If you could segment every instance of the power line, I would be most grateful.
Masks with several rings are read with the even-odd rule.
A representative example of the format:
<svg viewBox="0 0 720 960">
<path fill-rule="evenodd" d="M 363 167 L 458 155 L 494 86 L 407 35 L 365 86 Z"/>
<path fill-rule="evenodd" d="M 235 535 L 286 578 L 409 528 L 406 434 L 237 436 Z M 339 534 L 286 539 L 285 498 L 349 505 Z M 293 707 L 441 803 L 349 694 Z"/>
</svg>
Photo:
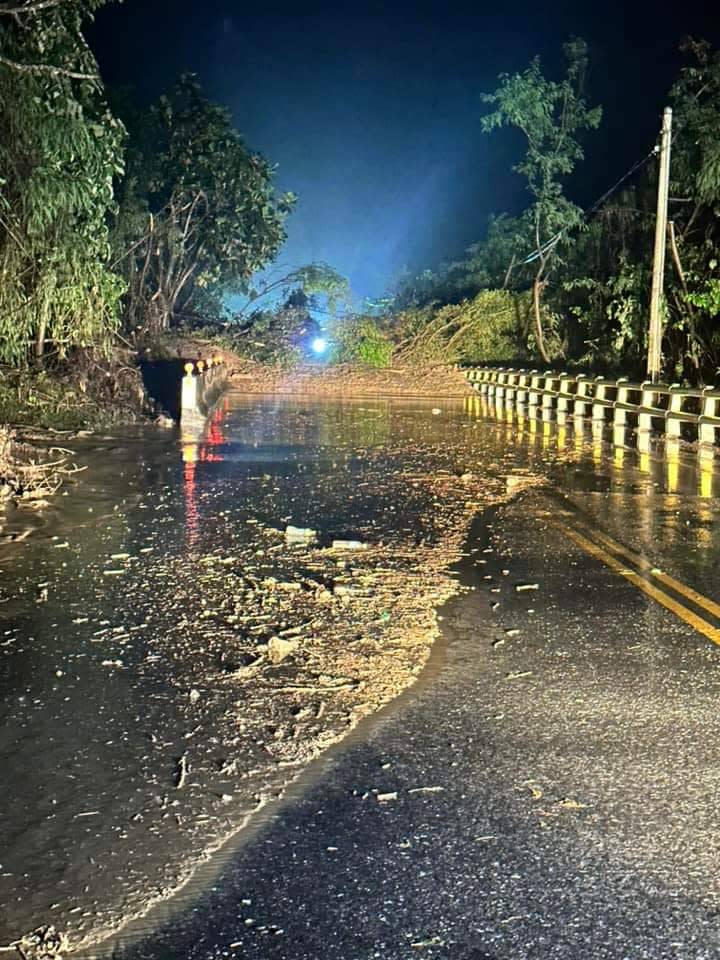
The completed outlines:
<svg viewBox="0 0 720 960">
<path fill-rule="evenodd" d="M 658 148 L 656 144 L 647 154 L 637 161 L 607 190 L 589 207 L 583 211 L 583 215 L 586 220 L 611 197 L 633 174 L 658 154 Z M 561 230 L 546 242 L 542 246 L 516 265 L 520 266 L 528 264 L 552 251 L 567 230 Z"/>
<path fill-rule="evenodd" d="M 658 152 L 658 148 L 656 144 L 644 157 L 639 160 L 614 184 L 591 205 L 585 212 L 585 216 L 588 217 L 598 209 L 612 194 L 618 190 L 620 186 L 653 157 L 657 156 Z"/>
</svg>

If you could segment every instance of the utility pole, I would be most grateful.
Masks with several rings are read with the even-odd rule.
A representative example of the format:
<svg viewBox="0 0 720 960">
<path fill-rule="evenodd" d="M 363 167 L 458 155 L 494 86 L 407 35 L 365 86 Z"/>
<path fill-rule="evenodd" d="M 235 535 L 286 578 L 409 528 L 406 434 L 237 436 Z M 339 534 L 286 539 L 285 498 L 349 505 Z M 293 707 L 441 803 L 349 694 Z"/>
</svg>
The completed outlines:
<svg viewBox="0 0 720 960">
<path fill-rule="evenodd" d="M 669 187 L 672 116 L 672 108 L 666 107 L 664 111 L 659 151 L 660 158 L 653 271 L 650 310 L 650 324 L 649 328 L 647 374 L 649 379 L 654 383 L 659 381 L 661 362 L 662 328 L 661 303 L 663 293 Z"/>
</svg>

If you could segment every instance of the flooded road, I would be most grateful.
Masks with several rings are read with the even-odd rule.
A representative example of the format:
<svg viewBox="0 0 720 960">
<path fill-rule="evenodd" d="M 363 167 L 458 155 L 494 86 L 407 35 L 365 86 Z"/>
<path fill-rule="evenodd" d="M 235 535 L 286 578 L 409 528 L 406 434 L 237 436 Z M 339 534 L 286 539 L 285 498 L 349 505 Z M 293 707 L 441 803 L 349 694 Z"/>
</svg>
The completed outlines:
<svg viewBox="0 0 720 960">
<path fill-rule="evenodd" d="M 509 423 L 486 417 L 471 401 L 330 403 L 233 397 L 202 436 L 137 435 L 76 452 L 89 467 L 61 507 L 54 505 L 29 539 L 4 545 L 0 554 L 0 681 L 3 696 L 0 761 L 12 798 L 3 804 L 0 880 L 0 944 L 43 924 L 55 924 L 77 945 L 99 938 L 181 886 L 205 856 L 286 786 L 307 762 L 411 683 L 426 662 L 435 629 L 433 609 L 457 589 L 445 568 L 458 558 L 469 518 L 540 477 L 551 487 L 535 519 L 564 512 L 596 527 L 705 595 L 717 593 L 717 478 L 690 459 L 672 462 L 610 448 L 590 436 L 535 422 Z M 318 531 L 316 546 L 288 546 L 283 532 L 288 524 Z M 369 547 L 348 555 L 332 550 L 332 540 L 358 540 Z M 288 659 L 272 662 L 278 639 L 294 645 Z M 475 588 L 503 572 L 484 573 L 478 555 Z M 11 537 L 23 524 L 18 518 L 2 531 Z M 553 532 L 559 551 L 575 549 Z M 650 618 L 666 614 L 649 601 Z"/>
</svg>

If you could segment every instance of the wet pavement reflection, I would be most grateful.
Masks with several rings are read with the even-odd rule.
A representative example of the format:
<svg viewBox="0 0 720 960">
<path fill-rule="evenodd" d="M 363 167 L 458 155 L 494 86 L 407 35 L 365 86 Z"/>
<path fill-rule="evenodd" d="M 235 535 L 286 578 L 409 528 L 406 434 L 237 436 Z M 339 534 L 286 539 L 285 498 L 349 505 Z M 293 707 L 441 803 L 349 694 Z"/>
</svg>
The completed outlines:
<svg viewBox="0 0 720 960">
<path fill-rule="evenodd" d="M 256 520 L 314 525 L 338 535 L 354 532 L 339 496 L 332 505 L 291 496 L 282 518 L 272 514 L 273 505 L 253 492 L 256 477 L 325 477 L 348 490 L 362 463 L 357 450 L 381 451 L 401 438 L 422 451 L 453 444 L 460 469 L 496 476 L 525 471 L 545 477 L 559 502 L 565 501 L 597 527 L 703 593 L 718 599 L 720 473 L 712 462 L 685 450 L 654 451 L 612 446 L 607 435 L 575 423 L 563 424 L 490 409 L 480 398 L 433 403 L 389 401 L 327 402 L 232 395 L 225 399 L 203 431 L 167 435 L 145 430 L 78 443 L 75 456 L 88 469 L 41 515 L 28 518 L 22 511 L 7 519 L 0 532 L 0 767 L 12 793 L 0 821 L 0 901 L 7 906 L 0 922 L 0 940 L 50 918 L 36 913 L 50 887 L 92 927 L 96 863 L 124 834 L 120 824 L 128 820 L 127 783 L 147 784 L 157 776 L 153 736 L 173 745 L 168 755 L 181 755 L 186 724 L 172 687 L 174 667 L 154 653 L 154 638 L 173 629 L 192 631 L 197 610 L 189 609 L 171 582 L 163 596 L 157 560 L 196 563 L 198 552 L 222 542 L 231 524 Z M 110 859 L 103 864 L 103 882 L 123 891 Z M 142 587 L 152 569 L 156 593 L 149 595 Z M 143 877 L 142 847 L 131 872 Z"/>
</svg>

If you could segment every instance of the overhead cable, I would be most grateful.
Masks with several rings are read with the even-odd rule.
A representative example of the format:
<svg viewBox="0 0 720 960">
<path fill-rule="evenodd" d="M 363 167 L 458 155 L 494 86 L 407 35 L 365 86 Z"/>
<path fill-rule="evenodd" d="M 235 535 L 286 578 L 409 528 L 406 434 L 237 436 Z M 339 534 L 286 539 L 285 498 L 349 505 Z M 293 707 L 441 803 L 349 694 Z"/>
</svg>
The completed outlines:
<svg viewBox="0 0 720 960">
<path fill-rule="evenodd" d="M 658 149 L 657 145 L 639 160 L 589 207 L 582 213 L 586 220 L 613 195 L 635 172 L 642 167 L 653 157 L 657 155 Z M 548 240 L 538 249 L 516 264 L 516 267 L 528 264 L 551 252 L 566 232 L 564 228 Z"/>
</svg>

